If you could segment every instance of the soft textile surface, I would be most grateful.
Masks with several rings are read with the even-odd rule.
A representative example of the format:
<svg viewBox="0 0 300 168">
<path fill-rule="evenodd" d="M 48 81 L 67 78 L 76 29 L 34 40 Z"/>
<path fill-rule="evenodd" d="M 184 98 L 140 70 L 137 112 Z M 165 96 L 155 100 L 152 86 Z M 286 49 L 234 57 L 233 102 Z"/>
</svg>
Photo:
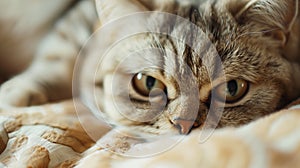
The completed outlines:
<svg viewBox="0 0 300 168">
<path fill-rule="evenodd" d="M 106 134 L 110 129 L 106 124 L 94 122 L 91 116 L 85 115 L 81 115 L 79 111 L 83 111 L 87 109 L 77 107 L 77 113 L 72 101 L 65 101 L 65 102 L 33 107 L 4 110 L 1 111 L 0 124 L 0 167 L 102 167 L 217 167 L 296 167 L 300 166 L 300 109 L 295 108 L 299 102 L 295 102 L 292 108 L 281 111 L 264 118 L 258 120 L 240 128 L 228 128 L 217 130 L 205 142 L 199 143 L 199 139 L 200 131 L 194 131 L 175 146 L 164 152 L 161 152 L 152 156 L 141 158 L 124 157 L 109 151 L 120 151 L 129 153 L 133 151 L 138 151 L 142 145 L 144 149 L 152 149 L 159 148 L 159 146 L 164 140 L 141 144 L 131 145 L 128 141 L 121 137 L 114 136 L 113 130 Z M 88 123 L 88 125 L 98 129 L 90 130 L 86 130 L 96 134 L 100 138 L 97 144 L 94 142 L 92 137 L 88 135 L 81 125 L 76 114 L 79 114 L 81 123 Z"/>
</svg>

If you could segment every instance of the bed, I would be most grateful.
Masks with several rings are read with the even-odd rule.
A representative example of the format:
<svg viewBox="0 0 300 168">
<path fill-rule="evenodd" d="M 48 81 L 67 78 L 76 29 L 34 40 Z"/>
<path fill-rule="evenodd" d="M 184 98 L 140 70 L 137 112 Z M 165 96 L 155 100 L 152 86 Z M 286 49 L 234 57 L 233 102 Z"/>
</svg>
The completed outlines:
<svg viewBox="0 0 300 168">
<path fill-rule="evenodd" d="M 77 100 L 70 100 L 49 104 L 24 108 L 17 108 L 2 110 L 0 117 L 0 167 L 120 167 L 238 167 L 300 167 L 300 100 L 293 103 L 285 109 L 241 127 L 237 128 L 225 128 L 216 130 L 204 141 L 200 141 L 199 136 L 206 131 L 192 131 L 192 133 L 186 136 L 173 136 L 176 140 L 181 139 L 168 148 L 162 149 L 162 145 L 171 142 L 170 139 L 162 139 L 146 143 L 133 142 L 130 138 L 123 138 L 115 134 L 113 128 L 103 122 L 97 122 L 84 105 L 78 104 Z M 86 127 L 84 123 L 88 123 L 89 127 Z M 137 154 L 144 151 L 149 151 L 145 153 Z"/>
</svg>

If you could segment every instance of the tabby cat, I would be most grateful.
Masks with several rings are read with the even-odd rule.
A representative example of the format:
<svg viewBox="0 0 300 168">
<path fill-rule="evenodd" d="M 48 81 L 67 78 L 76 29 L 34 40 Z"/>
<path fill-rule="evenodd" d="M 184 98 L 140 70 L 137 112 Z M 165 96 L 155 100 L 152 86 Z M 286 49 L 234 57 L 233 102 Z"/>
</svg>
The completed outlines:
<svg viewBox="0 0 300 168">
<path fill-rule="evenodd" d="M 213 0 L 201 1 L 179 1 L 171 2 L 156 10 L 173 13 L 192 22 L 204 32 L 215 48 L 222 63 L 225 78 L 219 70 L 219 65 L 214 52 L 198 33 L 181 19 L 172 25 L 167 25 L 173 23 L 171 17 L 160 17 L 155 13 L 146 18 L 135 17 L 137 24 L 129 22 L 129 28 L 138 26 L 144 19 L 151 30 L 167 31 L 168 35 L 152 33 L 142 33 L 117 43 L 107 55 L 96 74 L 96 82 L 101 90 L 95 94 L 104 112 L 118 124 L 128 125 L 137 130 L 157 134 L 170 133 L 188 133 L 193 128 L 214 127 L 214 122 L 218 122 L 218 127 L 241 125 L 268 114 L 283 107 L 290 101 L 298 97 L 300 93 L 299 62 L 299 30 L 298 1 L 292 0 L 285 1 L 273 0 L 240 1 L 228 0 L 221 1 Z M 104 24 L 123 15 L 123 11 L 128 13 L 141 12 L 153 9 L 143 5 L 144 1 L 135 4 L 125 1 L 99 1 L 97 6 L 100 11 L 100 21 Z M 118 27 L 127 28 L 123 25 L 118 25 L 112 32 L 119 31 L 119 36 L 123 36 Z M 217 121 L 220 110 L 222 114 L 220 121 Z M 112 35 L 112 40 L 117 37 Z"/>
<path fill-rule="evenodd" d="M 203 43 L 202 38 L 197 38 L 201 33 L 188 26 L 185 22 L 179 19 L 171 26 L 167 24 L 172 22 L 172 17 L 163 17 L 157 20 L 158 13 L 151 13 L 145 18 L 136 18 L 135 25 L 142 21 L 159 32 L 165 30 L 170 34 L 144 33 L 131 36 L 115 45 L 96 72 L 95 81 L 95 93 L 83 93 L 95 95 L 100 108 L 110 120 L 117 125 L 122 125 L 138 131 L 155 134 L 176 133 L 186 134 L 193 128 L 203 128 L 209 115 L 212 115 L 207 122 L 212 128 L 217 121 L 217 127 L 241 125 L 268 114 L 281 108 L 300 95 L 299 21 L 298 11 L 299 5 L 298 0 L 197 0 L 153 2 L 142 0 L 137 1 L 119 0 L 97 0 L 96 4 L 100 19 L 100 25 L 106 26 L 120 17 L 138 12 L 159 11 L 174 14 L 190 22 L 202 31 L 213 45 Z M 36 58 L 35 63 L 26 71 L 27 75 L 19 75 L 1 86 L 1 102 L 10 105 L 31 105 L 70 96 L 70 84 L 73 67 L 78 45 L 82 45 L 92 25 L 86 20 L 97 22 L 93 14 L 89 15 L 90 8 L 82 11 L 86 17 L 72 16 L 71 12 L 63 19 L 61 24 L 67 27 L 57 25 L 55 30 L 40 48 L 43 59 Z M 111 41 L 123 37 L 124 28 L 120 25 L 111 28 L 110 33 L 96 38 L 103 43 L 95 41 L 89 51 L 84 50 L 83 54 L 90 54 L 93 60 L 98 60 L 97 56 L 112 45 Z M 35 75 L 39 69 L 33 66 L 47 65 L 47 69 L 43 70 L 42 75 Z M 67 26 L 74 23 L 82 24 L 82 29 L 77 30 Z M 64 47 L 51 48 L 49 44 L 58 43 Z M 30 81 L 29 86 L 21 82 L 23 77 L 25 81 Z M 84 36 L 77 37 L 75 32 L 81 32 Z M 68 23 L 68 16 L 74 20 Z M 86 61 L 90 64 L 97 61 Z"/>
</svg>

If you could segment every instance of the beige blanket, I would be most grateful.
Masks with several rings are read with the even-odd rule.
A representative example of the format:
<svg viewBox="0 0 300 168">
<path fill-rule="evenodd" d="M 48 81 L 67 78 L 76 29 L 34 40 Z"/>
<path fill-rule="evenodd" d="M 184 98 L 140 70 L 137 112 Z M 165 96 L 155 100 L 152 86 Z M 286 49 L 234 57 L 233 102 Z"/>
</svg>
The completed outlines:
<svg viewBox="0 0 300 168">
<path fill-rule="evenodd" d="M 113 130 L 104 123 L 97 122 L 91 114 L 82 106 L 74 106 L 73 101 L 63 102 L 34 107 L 13 109 L 2 111 L 0 117 L 0 167 L 112 167 L 232 167 L 296 167 L 300 166 L 300 109 L 293 105 L 293 108 L 284 110 L 258 120 L 240 128 L 226 128 L 215 131 L 207 140 L 200 142 L 201 138 L 198 138 L 206 131 L 192 131 L 191 135 L 185 136 L 171 137 L 171 139 L 163 139 L 147 143 L 134 143 L 130 144 L 131 141 L 115 135 Z M 172 139 L 177 141 L 167 149 L 163 144 L 170 143 Z M 137 157 L 140 151 L 142 158 Z M 96 143 L 95 138 L 100 138 Z M 146 152 L 149 156 L 142 152 Z"/>
</svg>

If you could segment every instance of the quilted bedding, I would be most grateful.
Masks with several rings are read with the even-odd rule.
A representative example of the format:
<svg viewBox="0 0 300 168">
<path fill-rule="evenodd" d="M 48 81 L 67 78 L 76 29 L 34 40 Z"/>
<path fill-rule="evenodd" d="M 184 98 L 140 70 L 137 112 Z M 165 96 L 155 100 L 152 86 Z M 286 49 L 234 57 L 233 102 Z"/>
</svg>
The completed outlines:
<svg viewBox="0 0 300 168">
<path fill-rule="evenodd" d="M 209 138 L 204 141 L 200 142 L 199 135 L 206 131 L 193 131 L 190 135 L 186 136 L 170 137 L 181 140 L 168 149 L 162 149 L 162 144 L 171 142 L 169 140 L 163 139 L 147 143 L 139 143 L 137 142 L 130 144 L 131 141 L 115 135 L 114 130 L 104 123 L 99 122 L 95 122 L 94 117 L 85 112 L 87 109 L 83 106 L 75 107 L 72 100 L 62 102 L 33 107 L 2 110 L 0 117 L 0 167 L 118 167 L 234 167 L 296 167 L 300 166 L 300 109 L 298 105 L 300 101 L 295 102 L 292 107 L 278 112 L 239 128 L 227 128 L 216 130 Z M 132 157 L 132 153 L 138 154 L 144 150 L 150 151 L 151 148 L 154 152 Z M 89 127 L 84 126 L 84 123 L 88 123 Z"/>
</svg>

